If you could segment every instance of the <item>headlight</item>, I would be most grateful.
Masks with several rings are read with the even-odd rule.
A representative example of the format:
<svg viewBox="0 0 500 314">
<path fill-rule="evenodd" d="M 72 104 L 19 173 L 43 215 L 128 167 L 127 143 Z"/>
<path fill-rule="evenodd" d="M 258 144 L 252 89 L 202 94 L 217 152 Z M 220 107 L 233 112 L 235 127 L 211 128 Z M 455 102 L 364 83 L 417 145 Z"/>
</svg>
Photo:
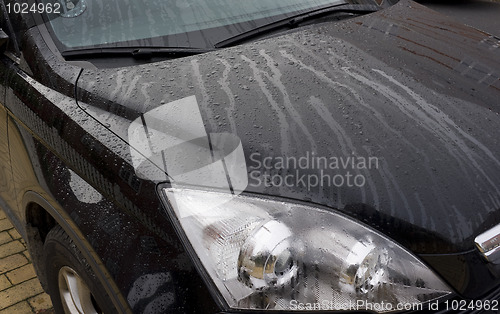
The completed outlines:
<svg viewBox="0 0 500 314">
<path fill-rule="evenodd" d="M 337 213 L 310 206 L 249 196 L 225 193 L 176 188 L 163 188 L 162 192 L 168 202 L 168 210 L 180 231 L 193 249 L 203 266 L 203 270 L 210 278 L 229 307 L 234 309 L 297 310 L 313 309 L 324 310 L 375 310 L 382 313 L 397 310 L 401 304 L 421 304 L 451 293 L 449 288 L 430 270 L 412 254 L 386 237 L 368 227 Z"/>
</svg>

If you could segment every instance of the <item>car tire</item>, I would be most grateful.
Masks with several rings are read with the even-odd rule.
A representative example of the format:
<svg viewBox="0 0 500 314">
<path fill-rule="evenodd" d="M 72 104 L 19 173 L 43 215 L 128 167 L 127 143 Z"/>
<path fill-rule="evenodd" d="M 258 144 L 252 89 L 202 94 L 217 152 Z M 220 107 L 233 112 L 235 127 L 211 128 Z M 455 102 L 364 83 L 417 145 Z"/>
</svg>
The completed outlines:
<svg viewBox="0 0 500 314">
<path fill-rule="evenodd" d="M 59 314 L 64 314 L 83 313 L 87 314 L 104 313 L 116 313 L 108 295 L 104 289 L 100 284 L 91 268 L 79 250 L 71 239 L 60 226 L 55 226 L 48 234 L 45 240 L 44 247 L 44 258 L 46 270 L 48 288 L 55 312 Z"/>
</svg>

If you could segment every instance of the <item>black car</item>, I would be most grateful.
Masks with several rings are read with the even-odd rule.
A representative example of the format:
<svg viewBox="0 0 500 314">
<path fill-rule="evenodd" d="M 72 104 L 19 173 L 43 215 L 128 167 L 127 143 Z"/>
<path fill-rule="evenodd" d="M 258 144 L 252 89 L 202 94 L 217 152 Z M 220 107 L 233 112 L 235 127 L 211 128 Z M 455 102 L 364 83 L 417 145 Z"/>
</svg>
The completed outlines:
<svg viewBox="0 0 500 314">
<path fill-rule="evenodd" d="M 51 296 L 56 313 L 243 313 L 259 311 L 452 312 L 499 312 L 500 273 L 500 38 L 461 24 L 412 1 L 366 0 L 201 1 L 131 0 L 67 0 L 25 1 L 1 0 L 0 123 L 0 204 L 26 241 L 42 286 Z"/>
</svg>

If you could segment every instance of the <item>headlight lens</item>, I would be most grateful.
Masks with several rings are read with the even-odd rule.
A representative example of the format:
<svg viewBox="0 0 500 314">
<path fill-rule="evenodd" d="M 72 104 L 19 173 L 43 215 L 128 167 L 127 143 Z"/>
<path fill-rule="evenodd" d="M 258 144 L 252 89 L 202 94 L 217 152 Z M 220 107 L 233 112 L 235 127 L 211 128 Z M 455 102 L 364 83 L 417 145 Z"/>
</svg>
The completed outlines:
<svg viewBox="0 0 500 314">
<path fill-rule="evenodd" d="M 322 310 L 375 310 L 379 312 L 390 312 L 405 304 L 419 304 L 450 294 L 450 290 L 437 276 L 412 254 L 381 234 L 355 221 L 337 213 L 310 206 L 248 196 L 225 193 L 176 188 L 163 188 L 163 192 L 169 203 L 169 213 L 187 239 L 211 279 L 229 307 L 236 309 L 297 310 L 313 309 Z"/>
</svg>

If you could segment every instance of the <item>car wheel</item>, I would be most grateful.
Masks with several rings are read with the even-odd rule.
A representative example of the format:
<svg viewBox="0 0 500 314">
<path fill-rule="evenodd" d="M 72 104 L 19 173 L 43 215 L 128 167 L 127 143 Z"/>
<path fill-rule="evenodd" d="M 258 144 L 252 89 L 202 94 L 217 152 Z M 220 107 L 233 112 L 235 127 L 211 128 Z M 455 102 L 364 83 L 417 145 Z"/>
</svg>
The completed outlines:
<svg viewBox="0 0 500 314">
<path fill-rule="evenodd" d="M 116 312 L 111 306 L 111 302 L 106 291 L 102 288 L 92 270 L 81 253 L 71 239 L 60 226 L 56 226 L 47 235 L 44 246 L 45 262 L 49 293 L 56 313 L 72 314 L 77 313 L 91 314 L 98 313 L 112 313 Z"/>
</svg>

